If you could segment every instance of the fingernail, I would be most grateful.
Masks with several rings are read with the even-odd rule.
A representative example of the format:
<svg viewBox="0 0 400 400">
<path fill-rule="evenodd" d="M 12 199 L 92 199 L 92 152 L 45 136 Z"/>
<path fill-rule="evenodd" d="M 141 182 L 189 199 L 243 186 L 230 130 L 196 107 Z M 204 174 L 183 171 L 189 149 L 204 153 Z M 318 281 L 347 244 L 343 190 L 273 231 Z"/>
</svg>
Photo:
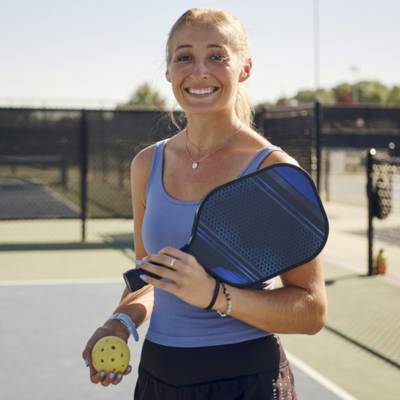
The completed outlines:
<svg viewBox="0 0 400 400">
<path fill-rule="evenodd" d="M 138 260 L 135 261 L 136 265 L 140 266 L 142 263 L 142 261 Z"/>
<path fill-rule="evenodd" d="M 122 378 L 122 374 L 120 372 L 118 375 L 118 379 L 121 379 Z"/>
<path fill-rule="evenodd" d="M 142 259 L 143 263 L 147 258 L 147 255 L 146 257 L 143 257 Z"/>
<path fill-rule="evenodd" d="M 105 371 L 101 371 L 100 376 L 103 377 L 105 376 Z"/>
<path fill-rule="evenodd" d="M 130 367 L 128 367 L 128 372 L 131 372 L 132 368 Z"/>
<path fill-rule="evenodd" d="M 87 366 L 88 368 L 89 363 L 88 359 L 85 359 L 86 368 Z"/>
<path fill-rule="evenodd" d="M 113 379 L 115 375 L 114 373 L 110 373 L 109 376 L 112 380 Z"/>
<path fill-rule="evenodd" d="M 140 275 L 139 277 L 143 280 L 147 280 L 147 276 L 145 275 Z"/>
</svg>

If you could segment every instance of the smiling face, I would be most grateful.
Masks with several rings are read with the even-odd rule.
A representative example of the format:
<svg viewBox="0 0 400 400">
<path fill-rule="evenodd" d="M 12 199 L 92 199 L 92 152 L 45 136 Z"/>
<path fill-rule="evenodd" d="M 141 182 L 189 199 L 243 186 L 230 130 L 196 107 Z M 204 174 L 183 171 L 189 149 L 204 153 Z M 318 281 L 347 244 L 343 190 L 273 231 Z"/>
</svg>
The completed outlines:
<svg viewBox="0 0 400 400">
<path fill-rule="evenodd" d="M 251 66 L 251 60 L 246 64 L 236 53 L 229 44 L 227 38 L 222 29 L 215 25 L 203 23 L 195 23 L 190 25 L 183 25 L 179 27 L 172 37 L 169 62 L 167 68 L 166 76 L 172 86 L 175 97 L 181 107 L 188 113 L 196 114 L 210 112 L 234 112 L 234 106 L 239 82 L 244 82 L 249 77 Z"/>
</svg>

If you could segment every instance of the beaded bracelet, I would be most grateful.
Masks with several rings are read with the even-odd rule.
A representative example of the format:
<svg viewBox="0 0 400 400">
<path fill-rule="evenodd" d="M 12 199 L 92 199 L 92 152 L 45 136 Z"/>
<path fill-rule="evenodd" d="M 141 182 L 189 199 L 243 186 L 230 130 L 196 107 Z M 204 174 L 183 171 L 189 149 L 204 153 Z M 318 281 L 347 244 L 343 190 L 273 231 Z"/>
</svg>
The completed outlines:
<svg viewBox="0 0 400 400">
<path fill-rule="evenodd" d="M 213 297 L 208 307 L 205 308 L 205 310 L 210 310 L 214 305 L 217 299 L 219 293 L 220 285 L 220 281 L 216 279 L 216 285 Z"/>
<path fill-rule="evenodd" d="M 221 312 L 217 310 L 218 314 L 222 317 L 225 317 L 229 315 L 231 311 L 232 307 L 230 294 L 226 288 L 224 284 L 224 283 L 221 282 L 221 284 L 223 287 L 225 296 L 226 296 L 228 303 L 228 305 L 226 313 Z"/>
</svg>

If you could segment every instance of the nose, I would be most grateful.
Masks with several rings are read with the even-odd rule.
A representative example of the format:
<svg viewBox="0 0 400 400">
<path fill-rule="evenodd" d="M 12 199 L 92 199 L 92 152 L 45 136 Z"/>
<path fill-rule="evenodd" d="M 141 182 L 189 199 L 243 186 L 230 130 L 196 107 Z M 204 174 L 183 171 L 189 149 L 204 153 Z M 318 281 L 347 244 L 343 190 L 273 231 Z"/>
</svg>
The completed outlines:
<svg viewBox="0 0 400 400">
<path fill-rule="evenodd" d="M 198 80 L 202 80 L 207 78 L 208 76 L 208 70 L 205 62 L 202 58 L 198 58 L 195 62 L 193 66 L 193 69 L 191 73 L 191 77 Z"/>
</svg>

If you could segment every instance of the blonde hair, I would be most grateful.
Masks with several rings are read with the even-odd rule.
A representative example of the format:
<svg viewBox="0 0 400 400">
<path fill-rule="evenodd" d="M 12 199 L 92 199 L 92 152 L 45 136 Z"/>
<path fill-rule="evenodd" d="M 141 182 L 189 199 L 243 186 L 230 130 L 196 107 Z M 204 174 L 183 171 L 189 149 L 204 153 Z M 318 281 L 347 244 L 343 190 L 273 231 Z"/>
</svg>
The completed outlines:
<svg viewBox="0 0 400 400">
<path fill-rule="evenodd" d="M 238 56 L 240 61 L 244 63 L 248 61 L 249 57 L 249 48 L 247 31 L 237 18 L 222 9 L 212 8 L 192 8 L 185 12 L 175 23 L 172 27 L 168 37 L 166 48 L 166 61 L 169 66 L 172 56 L 172 43 L 173 37 L 180 26 L 184 25 L 188 26 L 193 23 L 215 24 L 224 29 L 229 45 L 235 52 Z M 239 83 L 238 89 L 235 102 L 235 112 L 239 120 L 245 125 L 251 127 L 253 126 L 253 120 L 254 112 L 249 99 L 244 83 Z M 179 125 L 171 112 L 171 118 L 174 124 L 180 129 Z"/>
</svg>

